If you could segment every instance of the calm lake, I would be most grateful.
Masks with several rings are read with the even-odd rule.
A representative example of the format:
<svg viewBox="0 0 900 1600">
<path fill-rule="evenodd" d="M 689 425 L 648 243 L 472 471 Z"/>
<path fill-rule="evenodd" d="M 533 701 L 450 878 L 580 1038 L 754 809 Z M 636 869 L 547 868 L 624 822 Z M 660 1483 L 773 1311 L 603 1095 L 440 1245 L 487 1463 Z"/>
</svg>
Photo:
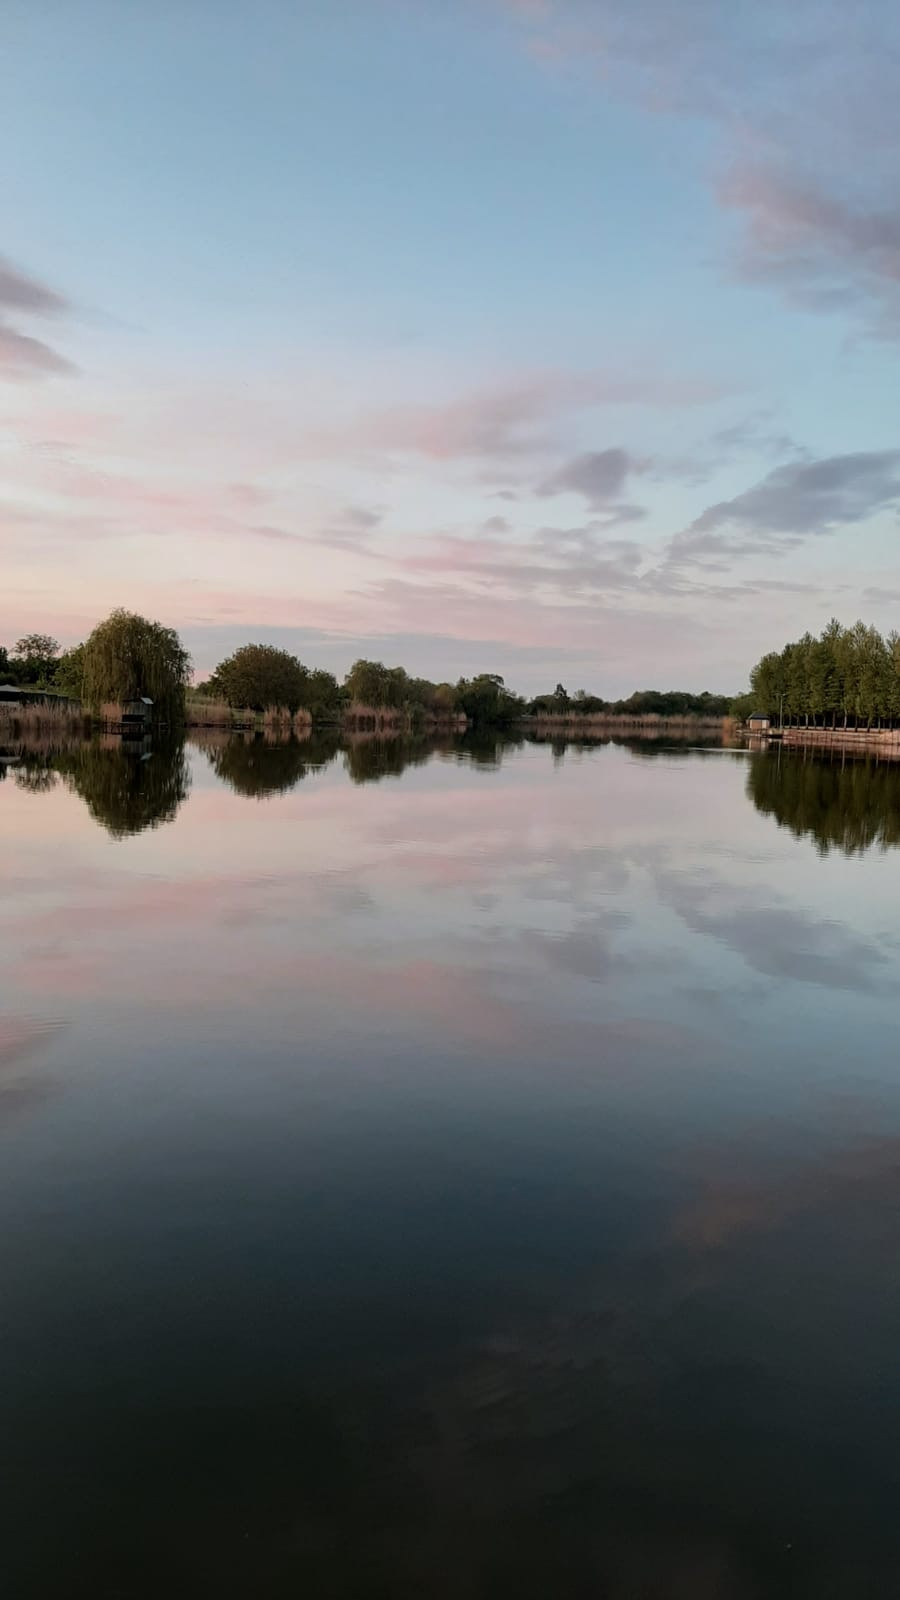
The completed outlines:
<svg viewBox="0 0 900 1600">
<path fill-rule="evenodd" d="M 179 749 L 35 748 L 0 771 L 0 1409 L 3 1594 L 17 1597 L 286 1596 L 463 1600 L 754 1600 L 772 1596 L 882 1600 L 900 1590 L 900 764 L 643 744 L 284 744 L 208 736 Z"/>
</svg>

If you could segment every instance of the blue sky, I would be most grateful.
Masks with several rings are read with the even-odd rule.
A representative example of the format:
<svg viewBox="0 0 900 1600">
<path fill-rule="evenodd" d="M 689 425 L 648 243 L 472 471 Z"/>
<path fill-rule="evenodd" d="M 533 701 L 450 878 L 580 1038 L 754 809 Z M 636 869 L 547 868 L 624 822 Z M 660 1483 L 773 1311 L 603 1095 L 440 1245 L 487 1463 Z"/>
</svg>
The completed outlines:
<svg viewBox="0 0 900 1600">
<path fill-rule="evenodd" d="M 900 614 L 900 444 L 896 387 L 900 310 L 898 23 L 889 4 L 760 3 L 744 17 L 712 0 L 622 5 L 600 0 L 394 0 L 126 5 L 88 0 L 7 0 L 0 23 L 0 183 L 5 200 L 0 253 L 0 640 L 45 626 L 69 643 L 119 602 L 178 625 L 203 672 L 237 642 L 271 637 L 340 672 L 361 652 L 439 676 L 492 668 L 526 690 L 563 682 L 610 694 L 649 684 L 738 689 L 761 651 L 836 615 L 891 626 Z"/>
</svg>

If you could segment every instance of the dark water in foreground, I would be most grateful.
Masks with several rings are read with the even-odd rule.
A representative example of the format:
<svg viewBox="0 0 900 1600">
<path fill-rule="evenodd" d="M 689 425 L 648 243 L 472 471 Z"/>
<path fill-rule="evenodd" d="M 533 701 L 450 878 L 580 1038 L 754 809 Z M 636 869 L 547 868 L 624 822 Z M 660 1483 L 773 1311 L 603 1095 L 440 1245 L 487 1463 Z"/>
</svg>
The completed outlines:
<svg viewBox="0 0 900 1600">
<path fill-rule="evenodd" d="M 900 987 L 900 767 L 814 761 L 792 754 L 522 744 L 508 748 L 225 744 L 213 739 L 182 752 L 38 751 L 0 779 L 0 1586 L 11 1597 L 247 1596 L 753 1600 L 757 1597 L 887 1597 L 900 1591 Z"/>
</svg>

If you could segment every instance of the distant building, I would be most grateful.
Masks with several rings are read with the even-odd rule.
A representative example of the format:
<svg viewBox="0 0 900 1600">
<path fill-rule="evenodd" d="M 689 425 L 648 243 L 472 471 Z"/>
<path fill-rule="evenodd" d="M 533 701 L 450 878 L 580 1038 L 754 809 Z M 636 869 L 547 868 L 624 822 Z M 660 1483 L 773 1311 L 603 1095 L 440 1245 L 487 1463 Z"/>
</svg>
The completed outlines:
<svg viewBox="0 0 900 1600">
<path fill-rule="evenodd" d="M 769 731 L 771 724 L 768 715 L 760 713 L 755 713 L 750 715 L 748 722 L 749 728 L 752 733 L 761 733 Z"/>
<path fill-rule="evenodd" d="M 22 707 L 41 705 L 78 704 L 67 697 L 50 690 L 39 689 L 23 685 L 2 684 L 0 688 L 0 704 L 16 705 Z"/>
</svg>

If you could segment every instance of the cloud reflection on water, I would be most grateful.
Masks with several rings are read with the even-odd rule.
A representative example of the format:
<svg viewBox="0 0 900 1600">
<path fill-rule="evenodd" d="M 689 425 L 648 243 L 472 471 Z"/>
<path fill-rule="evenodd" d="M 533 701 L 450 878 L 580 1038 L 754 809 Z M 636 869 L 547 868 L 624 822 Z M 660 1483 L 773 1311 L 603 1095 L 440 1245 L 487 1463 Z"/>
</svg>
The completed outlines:
<svg viewBox="0 0 900 1600">
<path fill-rule="evenodd" d="M 12 1367 L 10 1425 L 47 1485 L 62 1460 L 57 1539 L 74 1550 L 93 1523 L 78 1485 L 102 1495 L 105 1550 L 127 1544 L 137 1498 L 158 1531 L 160 1560 L 254 1591 L 224 1529 L 238 1525 L 281 1571 L 297 1563 L 337 1594 L 359 1592 L 360 1573 L 401 1597 L 435 1590 L 543 1597 L 555 1589 L 662 1600 L 749 1600 L 884 1590 L 897 1549 L 885 1443 L 900 1418 L 891 1372 L 900 1319 L 895 1290 L 897 1153 L 895 884 L 890 857 L 820 855 L 747 801 L 747 758 L 701 761 L 664 751 L 650 764 L 613 746 L 554 763 L 553 751 L 524 744 L 486 771 L 445 750 L 396 774 L 370 750 L 361 766 L 385 780 L 359 787 L 343 764 L 288 751 L 303 780 L 283 786 L 285 751 L 270 771 L 264 741 L 230 766 L 191 750 L 195 781 L 167 825 L 111 838 L 73 788 L 35 794 L 0 785 L 24 843 L 0 906 L 1 1001 L 22 1018 L 67 1020 L 51 1085 L 25 1034 L 10 1033 L 17 1133 L 0 1176 L 0 1196 L 29 1226 L 7 1237 L 0 1275 L 25 1362 Z M 41 1396 L 49 1384 L 68 1443 L 61 1454 Z"/>
</svg>

